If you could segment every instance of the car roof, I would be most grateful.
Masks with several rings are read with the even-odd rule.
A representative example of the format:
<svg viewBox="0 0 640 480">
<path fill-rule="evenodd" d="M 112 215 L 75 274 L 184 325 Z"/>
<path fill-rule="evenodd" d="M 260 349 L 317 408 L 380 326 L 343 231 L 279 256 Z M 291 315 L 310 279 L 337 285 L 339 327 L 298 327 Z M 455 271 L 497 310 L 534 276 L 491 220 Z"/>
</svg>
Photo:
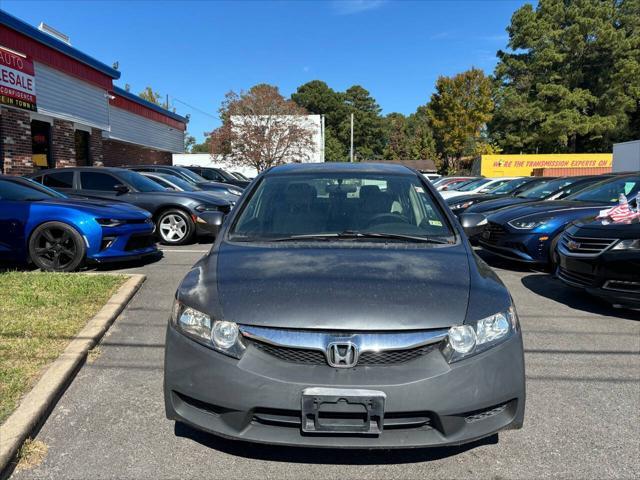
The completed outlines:
<svg viewBox="0 0 640 480">
<path fill-rule="evenodd" d="M 356 173 L 393 174 L 410 174 L 415 173 L 415 171 L 403 165 L 398 165 L 383 163 L 367 163 L 328 162 L 326 163 L 292 163 L 273 167 L 266 172 L 267 175 L 292 174 L 298 173 L 302 174 L 315 173 Z"/>
<path fill-rule="evenodd" d="M 154 164 L 137 164 L 133 165 L 128 165 L 124 166 L 125 169 L 136 168 L 185 168 L 185 167 L 178 165 L 174 165 Z"/>
<path fill-rule="evenodd" d="M 123 172 L 130 172 L 126 168 L 114 167 L 110 167 L 87 166 L 83 167 L 65 167 L 49 169 L 41 170 L 29 175 L 33 177 L 42 175 L 47 174 L 68 171 L 89 171 L 110 172 L 114 173 Z"/>
</svg>

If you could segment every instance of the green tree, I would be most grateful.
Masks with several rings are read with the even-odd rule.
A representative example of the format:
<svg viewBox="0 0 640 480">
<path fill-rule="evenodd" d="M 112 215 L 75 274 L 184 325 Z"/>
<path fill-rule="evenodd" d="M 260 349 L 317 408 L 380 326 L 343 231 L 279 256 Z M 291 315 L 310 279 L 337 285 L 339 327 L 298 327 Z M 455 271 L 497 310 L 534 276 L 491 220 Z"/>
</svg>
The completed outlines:
<svg viewBox="0 0 640 480">
<path fill-rule="evenodd" d="M 434 136 L 429 120 L 426 106 L 419 106 L 415 113 L 410 115 L 407 120 L 407 127 L 409 142 L 409 158 L 417 160 L 428 160 L 430 159 L 435 161 L 438 157 Z"/>
<path fill-rule="evenodd" d="M 342 94 L 331 89 L 325 82 L 318 80 L 313 80 L 298 87 L 296 92 L 291 95 L 291 98 L 296 104 L 305 109 L 310 113 L 324 115 L 325 119 L 325 159 L 328 161 L 343 161 L 347 160 L 347 146 L 340 141 L 337 134 L 341 122 L 346 114 L 346 110 L 344 104 Z"/>
<path fill-rule="evenodd" d="M 536 8 L 528 4 L 515 11 L 508 29 L 510 51 L 498 52 L 499 60 L 495 73 L 497 85 L 495 98 L 496 114 L 489 126 L 491 135 L 502 148 L 509 151 L 536 152 L 586 152 L 609 151 L 613 142 L 639 137 L 640 71 L 640 0 L 540 0 Z"/>
<path fill-rule="evenodd" d="M 332 129 L 326 128 L 325 131 L 325 161 L 336 162 L 341 162 L 348 161 L 348 155 L 346 150 L 344 146 L 338 139 Z"/>
<path fill-rule="evenodd" d="M 350 114 L 354 113 L 354 155 L 358 161 L 382 158 L 385 144 L 385 130 L 380 107 L 368 91 L 359 85 L 355 85 L 346 90 L 344 94 L 345 115 L 341 121 L 338 130 L 338 138 L 348 151 L 350 144 Z"/>
<path fill-rule="evenodd" d="M 386 144 L 384 148 L 384 159 L 393 161 L 413 159 L 411 148 L 411 141 L 408 130 L 408 119 L 403 115 L 399 113 L 391 113 L 385 117 L 386 137 Z"/>
<path fill-rule="evenodd" d="M 147 86 L 143 91 L 138 94 L 139 97 L 156 105 L 160 106 L 165 109 L 169 108 L 167 101 L 162 102 L 162 95 L 154 90 L 151 86 Z"/>
<path fill-rule="evenodd" d="M 464 167 L 462 159 L 470 159 L 480 151 L 485 151 L 484 145 L 487 141 L 484 134 L 486 124 L 491 119 L 494 106 L 492 98 L 492 82 L 480 69 L 473 68 L 467 71 L 451 77 L 439 77 L 436 84 L 436 91 L 432 96 L 427 111 L 441 159 L 440 170 L 446 173 L 452 173 Z"/>
<path fill-rule="evenodd" d="M 184 142 L 184 152 L 187 153 L 193 153 L 193 148 L 196 144 L 196 138 L 192 136 L 185 133 Z"/>
<path fill-rule="evenodd" d="M 196 144 L 195 143 L 191 149 L 191 153 L 211 153 L 211 140 L 210 133 L 205 133 L 205 141 L 202 143 Z"/>
</svg>

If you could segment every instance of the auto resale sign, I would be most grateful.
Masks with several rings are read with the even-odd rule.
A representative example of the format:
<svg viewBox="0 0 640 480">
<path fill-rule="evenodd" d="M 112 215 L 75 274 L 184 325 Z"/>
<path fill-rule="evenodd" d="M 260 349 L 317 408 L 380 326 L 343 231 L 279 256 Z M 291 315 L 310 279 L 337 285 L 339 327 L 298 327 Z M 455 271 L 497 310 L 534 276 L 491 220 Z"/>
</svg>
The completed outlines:
<svg viewBox="0 0 640 480">
<path fill-rule="evenodd" d="M 37 111 L 36 101 L 35 78 L 35 74 L 33 61 L 27 58 L 26 56 L 10 50 L 0 47 L 0 104 L 33 111 Z"/>
</svg>

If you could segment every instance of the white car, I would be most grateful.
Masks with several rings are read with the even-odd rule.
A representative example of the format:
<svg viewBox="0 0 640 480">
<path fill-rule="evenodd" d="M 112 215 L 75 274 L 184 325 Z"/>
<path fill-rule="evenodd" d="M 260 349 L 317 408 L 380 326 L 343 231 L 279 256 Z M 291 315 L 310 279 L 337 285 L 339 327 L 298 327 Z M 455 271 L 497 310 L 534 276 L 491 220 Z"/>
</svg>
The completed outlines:
<svg viewBox="0 0 640 480">
<path fill-rule="evenodd" d="M 452 198 L 465 195 L 474 194 L 480 194 L 487 193 L 509 181 L 521 177 L 502 177 L 498 178 L 482 178 L 465 185 L 456 190 L 448 190 L 440 192 L 444 199 Z"/>
<path fill-rule="evenodd" d="M 433 173 L 423 173 L 421 174 L 431 182 L 433 182 L 438 179 L 441 178 L 441 175 Z"/>
</svg>

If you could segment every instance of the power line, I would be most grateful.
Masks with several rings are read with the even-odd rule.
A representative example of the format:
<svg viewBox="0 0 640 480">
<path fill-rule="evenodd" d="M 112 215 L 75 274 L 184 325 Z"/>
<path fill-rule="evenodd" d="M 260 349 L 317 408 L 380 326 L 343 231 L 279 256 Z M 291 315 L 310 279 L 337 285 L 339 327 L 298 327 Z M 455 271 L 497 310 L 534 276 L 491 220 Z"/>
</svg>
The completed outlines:
<svg viewBox="0 0 640 480">
<path fill-rule="evenodd" d="M 201 114 L 216 120 L 220 120 L 219 116 L 214 115 L 199 108 L 191 105 L 175 97 L 172 97 L 172 100 L 181 104 Z"/>
</svg>

